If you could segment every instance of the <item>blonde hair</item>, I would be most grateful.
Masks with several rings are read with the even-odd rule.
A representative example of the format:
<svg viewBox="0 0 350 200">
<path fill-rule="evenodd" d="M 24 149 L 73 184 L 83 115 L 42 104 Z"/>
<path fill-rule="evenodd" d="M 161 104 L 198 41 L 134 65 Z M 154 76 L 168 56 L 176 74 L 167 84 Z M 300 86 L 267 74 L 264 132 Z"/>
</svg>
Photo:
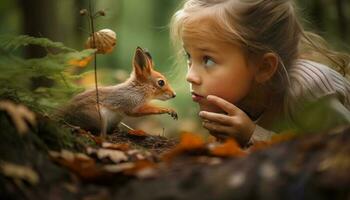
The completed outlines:
<svg viewBox="0 0 350 200">
<path fill-rule="evenodd" d="M 266 53 L 270 52 L 275 53 L 279 59 L 278 77 L 271 81 L 278 81 L 283 82 L 285 86 L 289 83 L 287 71 L 293 64 L 297 58 L 303 58 L 317 61 L 332 66 L 344 75 L 349 67 L 350 59 L 349 55 L 332 51 L 327 48 L 325 40 L 316 34 L 304 30 L 296 15 L 296 6 L 292 0 L 186 0 L 182 8 L 175 13 L 172 19 L 171 26 L 171 37 L 176 44 L 181 40 L 183 31 L 189 31 L 196 17 L 201 15 L 210 14 L 211 19 L 215 22 L 213 27 L 207 31 L 206 35 L 215 35 L 217 39 L 241 45 L 246 52 L 247 60 L 253 60 Z"/>
</svg>

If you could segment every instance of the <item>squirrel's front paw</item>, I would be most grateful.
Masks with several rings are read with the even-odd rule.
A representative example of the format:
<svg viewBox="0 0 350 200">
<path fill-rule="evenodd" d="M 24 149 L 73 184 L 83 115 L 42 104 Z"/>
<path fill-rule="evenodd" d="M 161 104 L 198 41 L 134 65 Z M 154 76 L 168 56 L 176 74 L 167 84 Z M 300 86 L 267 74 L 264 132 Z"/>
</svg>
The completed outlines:
<svg viewBox="0 0 350 200">
<path fill-rule="evenodd" d="M 178 114 L 175 112 L 177 111 L 171 110 L 167 113 L 174 119 L 177 120 L 178 118 Z"/>
</svg>

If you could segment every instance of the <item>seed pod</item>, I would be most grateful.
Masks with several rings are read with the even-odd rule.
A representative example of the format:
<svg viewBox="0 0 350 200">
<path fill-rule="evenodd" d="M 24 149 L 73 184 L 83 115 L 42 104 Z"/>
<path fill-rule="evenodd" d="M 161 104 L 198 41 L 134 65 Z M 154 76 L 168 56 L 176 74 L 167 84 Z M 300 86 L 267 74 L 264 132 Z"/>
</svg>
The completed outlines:
<svg viewBox="0 0 350 200">
<path fill-rule="evenodd" d="M 80 11 L 80 15 L 83 16 L 87 14 L 88 13 L 87 9 L 83 9 L 81 10 Z"/>
<path fill-rule="evenodd" d="M 104 10 L 100 10 L 99 12 L 98 10 L 98 14 L 101 16 L 105 16 L 106 14 Z"/>
<path fill-rule="evenodd" d="M 87 40 L 87 41 L 85 45 L 85 48 L 90 48 L 97 49 L 97 51 L 96 53 L 100 54 L 104 54 L 112 52 L 116 44 L 116 33 L 113 31 L 109 29 L 103 29 L 94 33 L 96 47 L 94 44 L 93 38 L 91 35 Z"/>
</svg>

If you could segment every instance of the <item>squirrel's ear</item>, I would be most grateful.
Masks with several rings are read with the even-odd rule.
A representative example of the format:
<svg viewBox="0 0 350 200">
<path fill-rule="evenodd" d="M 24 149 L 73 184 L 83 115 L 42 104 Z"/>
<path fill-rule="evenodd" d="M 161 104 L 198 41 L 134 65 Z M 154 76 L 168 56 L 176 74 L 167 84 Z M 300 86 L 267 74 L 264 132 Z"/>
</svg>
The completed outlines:
<svg viewBox="0 0 350 200">
<path fill-rule="evenodd" d="M 147 50 L 149 49 L 144 49 L 144 52 L 148 59 L 152 62 L 153 62 L 153 60 L 151 55 L 149 51 Z"/>
<path fill-rule="evenodd" d="M 145 77 L 151 75 L 152 61 L 142 48 L 138 47 L 137 46 L 135 53 L 133 63 L 133 67 L 135 71 L 136 76 L 139 77 Z"/>
</svg>

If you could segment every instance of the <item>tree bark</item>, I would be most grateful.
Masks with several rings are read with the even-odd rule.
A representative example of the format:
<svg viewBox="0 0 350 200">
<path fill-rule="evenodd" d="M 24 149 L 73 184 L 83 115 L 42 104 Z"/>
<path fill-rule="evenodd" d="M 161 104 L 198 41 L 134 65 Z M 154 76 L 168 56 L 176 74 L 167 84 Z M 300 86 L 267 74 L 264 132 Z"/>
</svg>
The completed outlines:
<svg viewBox="0 0 350 200">
<path fill-rule="evenodd" d="M 60 34 L 60 30 L 63 30 L 58 26 L 57 9 L 57 1 L 39 0 L 18 0 L 19 6 L 22 12 L 22 18 L 23 26 L 22 30 L 23 34 L 24 34 L 36 37 L 45 37 L 50 39 L 54 41 L 60 41 L 61 39 Z M 28 46 L 25 50 L 25 57 L 30 58 L 37 57 L 41 57 L 45 55 L 47 50 L 36 46 Z"/>
</svg>

